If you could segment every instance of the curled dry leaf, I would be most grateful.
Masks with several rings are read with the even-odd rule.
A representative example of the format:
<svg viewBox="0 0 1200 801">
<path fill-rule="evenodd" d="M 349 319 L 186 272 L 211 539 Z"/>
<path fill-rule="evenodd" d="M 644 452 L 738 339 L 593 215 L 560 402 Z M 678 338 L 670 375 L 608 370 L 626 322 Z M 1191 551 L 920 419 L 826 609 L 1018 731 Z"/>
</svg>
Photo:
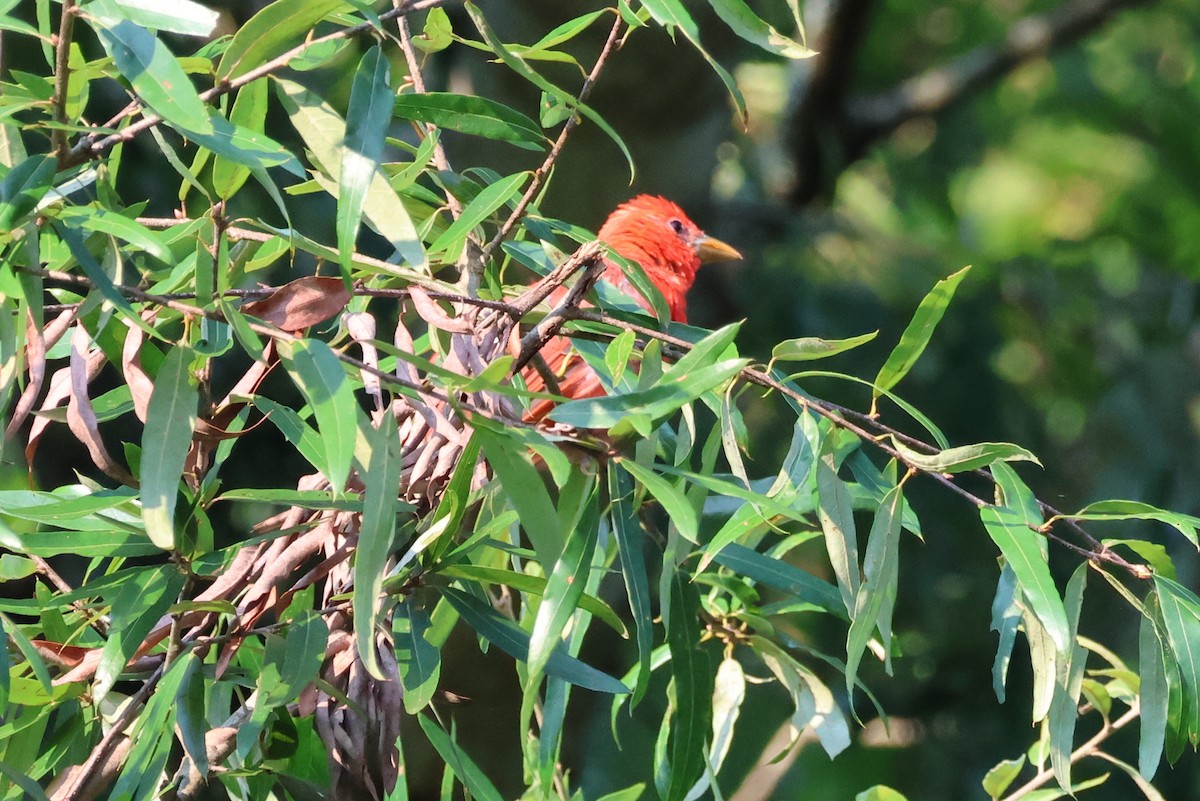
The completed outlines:
<svg viewBox="0 0 1200 801">
<path fill-rule="evenodd" d="M 350 300 L 351 295 L 341 278 L 316 276 L 308 276 L 289 282 L 264 299 L 244 304 L 240 311 L 276 326 L 284 331 L 295 332 L 323 322 L 339 314 Z"/>
<path fill-rule="evenodd" d="M 142 423 L 146 423 L 149 400 L 154 388 L 154 382 L 141 366 L 140 352 L 145 336 L 141 328 L 132 323 L 128 323 L 129 330 L 122 348 L 122 372 L 130 390 L 136 416 Z"/>
<path fill-rule="evenodd" d="M 91 369 L 92 356 L 90 336 L 82 326 L 76 326 L 71 342 L 70 369 L 70 394 L 67 412 L 68 425 L 71 431 L 87 449 L 95 465 L 107 475 L 122 483 L 136 487 L 139 483 L 127 470 L 110 456 L 100 435 L 97 418 L 88 393 L 88 385 L 94 374 Z"/>
</svg>

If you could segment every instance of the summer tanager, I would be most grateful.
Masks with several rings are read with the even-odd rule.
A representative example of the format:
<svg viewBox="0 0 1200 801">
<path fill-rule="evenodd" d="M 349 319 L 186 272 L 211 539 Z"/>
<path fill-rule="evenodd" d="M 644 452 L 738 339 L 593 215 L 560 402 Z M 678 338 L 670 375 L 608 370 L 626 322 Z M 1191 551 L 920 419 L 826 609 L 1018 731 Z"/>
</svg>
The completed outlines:
<svg viewBox="0 0 1200 801">
<path fill-rule="evenodd" d="M 665 299 L 673 322 L 686 322 L 686 296 L 702 263 L 741 258 L 741 254 L 731 246 L 707 235 L 673 202 L 657 196 L 639 195 L 621 205 L 610 214 L 598 233 L 598 238 L 624 259 L 637 262 Z M 567 337 L 554 337 L 539 353 L 557 380 L 559 393 L 568 398 L 596 397 L 605 393 L 598 376 L 571 347 Z M 618 265 L 609 261 L 602 279 L 612 284 L 649 312 L 652 305 L 631 285 Z M 546 384 L 538 370 L 528 367 L 522 372 L 528 388 L 535 391 L 546 391 Z M 526 415 L 526 420 L 537 421 L 545 417 L 555 405 L 550 400 L 535 402 Z"/>
</svg>

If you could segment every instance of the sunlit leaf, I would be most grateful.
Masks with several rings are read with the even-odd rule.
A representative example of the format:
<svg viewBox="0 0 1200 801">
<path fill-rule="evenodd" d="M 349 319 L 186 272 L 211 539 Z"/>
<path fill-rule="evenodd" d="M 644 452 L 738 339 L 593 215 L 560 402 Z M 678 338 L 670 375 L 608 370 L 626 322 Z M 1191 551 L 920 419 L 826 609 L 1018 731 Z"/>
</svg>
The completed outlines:
<svg viewBox="0 0 1200 801">
<path fill-rule="evenodd" d="M 186 347 L 178 345 L 169 350 L 159 370 L 149 402 L 143 438 L 140 476 L 143 519 L 148 535 L 155 545 L 165 550 L 172 550 L 176 543 L 174 516 L 180 481 L 196 424 L 199 392 L 192 382 L 192 351 Z"/>
<path fill-rule="evenodd" d="M 391 118 L 393 93 L 391 88 L 389 63 L 379 45 L 374 45 L 361 59 L 352 81 L 340 166 L 337 220 L 337 237 L 343 275 L 348 279 L 357 234 L 370 183 L 379 168 L 387 128 Z"/>
<path fill-rule="evenodd" d="M 279 351 L 288 372 L 307 400 L 316 418 L 322 454 L 321 468 L 336 493 L 344 491 L 353 458 L 359 410 L 353 389 L 339 360 L 323 341 L 312 339 L 278 342 Z"/>
<path fill-rule="evenodd" d="M 846 339 L 830 340 L 813 337 L 804 337 L 786 340 L 776 345 L 772 351 L 772 361 L 805 361 L 826 358 L 857 347 L 873 340 L 878 334 L 877 330 L 866 334 Z"/>
<path fill-rule="evenodd" d="M 430 92 L 422 94 L 402 94 L 395 97 L 394 112 L 397 117 L 426 123 L 457 132 L 507 142 L 528 150 L 544 150 L 545 137 L 537 124 L 526 116 L 503 104 L 484 97 L 443 92 Z"/>
<path fill-rule="evenodd" d="M 371 457 L 364 480 L 363 513 L 354 562 L 353 620 L 357 648 L 364 665 L 375 678 L 383 682 L 385 678 L 379 666 L 376 650 L 375 636 L 382 609 L 382 586 L 388 558 L 395 534 L 398 496 L 401 472 L 400 445 L 394 415 L 386 414 L 377 429 L 372 429 Z"/>
<path fill-rule="evenodd" d="M 1059 653 L 1065 653 L 1072 645 L 1065 611 L 1039 543 L 1041 535 L 1027 527 L 1021 514 L 1010 509 L 988 506 L 980 510 L 980 515 L 986 529 L 1015 573 L 1020 587 L 1034 612 L 1045 627 Z"/>
<path fill-rule="evenodd" d="M 807 58 L 817 54 L 803 44 L 786 36 L 757 16 L 743 0 L 709 0 L 709 4 L 726 25 L 739 36 L 771 53 L 787 58 L 796 59 Z"/>
<path fill-rule="evenodd" d="M 971 268 L 965 267 L 946 278 L 939 281 L 920 303 L 911 321 L 903 333 L 899 342 L 879 371 L 874 381 L 877 388 L 873 394 L 876 398 L 885 390 L 890 390 L 908 373 L 924 351 L 954 295 L 959 284 Z"/>
<path fill-rule="evenodd" d="M 277 0 L 258 12 L 238 30 L 224 53 L 217 70 L 217 79 L 230 79 L 246 73 L 299 43 L 305 34 L 330 13 L 346 5 L 345 0 Z"/>
</svg>

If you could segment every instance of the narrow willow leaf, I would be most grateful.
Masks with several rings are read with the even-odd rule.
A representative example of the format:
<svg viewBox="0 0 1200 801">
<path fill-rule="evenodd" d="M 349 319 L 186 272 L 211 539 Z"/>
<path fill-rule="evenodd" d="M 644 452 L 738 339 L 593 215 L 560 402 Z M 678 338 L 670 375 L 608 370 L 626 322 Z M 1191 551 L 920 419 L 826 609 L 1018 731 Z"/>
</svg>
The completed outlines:
<svg viewBox="0 0 1200 801">
<path fill-rule="evenodd" d="M 466 623 L 478 634 L 517 660 L 526 661 L 529 653 L 529 636 L 514 623 L 471 595 L 455 588 L 444 588 L 440 591 Z M 545 673 L 586 689 L 610 694 L 629 693 L 629 688 L 613 677 L 569 655 L 561 649 L 556 649 L 547 662 Z"/>
<path fill-rule="evenodd" d="M 102 208 L 88 207 L 72 207 L 60 210 L 57 215 L 59 219 L 70 220 L 85 230 L 101 232 L 115 237 L 135 246 L 139 250 L 144 252 L 165 263 L 171 263 L 173 259 L 172 250 L 164 243 L 162 235 L 119 213 Z"/>
<path fill-rule="evenodd" d="M 891 626 L 891 614 L 897 590 L 899 557 L 898 553 L 902 498 L 901 488 L 897 485 L 888 492 L 876 513 L 869 537 L 863 565 L 864 579 L 857 592 L 851 625 L 847 637 L 846 686 L 848 694 L 852 695 L 862 655 L 873 633 L 878 629 L 887 659 L 890 664 Z"/>
<path fill-rule="evenodd" d="M 851 745 L 849 726 L 846 717 L 838 706 L 833 694 L 817 675 L 798 662 L 772 641 L 760 636 L 751 636 L 750 643 L 756 652 L 791 696 L 794 709 L 790 720 L 791 740 L 777 759 L 796 745 L 804 729 L 811 727 L 816 734 L 823 748 L 831 760 Z"/>
<path fill-rule="evenodd" d="M 538 607 L 530 635 L 529 672 L 528 684 L 535 685 L 552 654 L 560 645 L 562 635 L 575 613 L 587 582 L 598 534 L 598 498 L 597 485 L 594 475 L 589 480 L 590 491 L 585 491 L 582 500 L 582 523 L 565 531 L 567 535 L 562 553 L 550 572 L 542 600 Z"/>
<path fill-rule="evenodd" d="M 826 358 L 849 350 L 871 341 L 878 335 L 878 330 L 851 338 L 836 340 L 829 340 L 812 337 L 805 337 L 786 340 L 776 345 L 772 351 L 772 361 L 806 361 Z"/>
<path fill-rule="evenodd" d="M 556 510 L 542 479 L 526 454 L 524 446 L 515 439 L 504 437 L 486 429 L 477 428 L 475 434 L 481 442 L 487 459 L 500 483 L 503 492 L 520 517 L 522 527 L 528 535 L 540 562 L 546 569 L 553 565 L 562 551 L 566 533 L 559 530 Z"/>
<path fill-rule="evenodd" d="M 337 234 L 340 260 L 344 278 L 349 279 L 356 238 L 370 183 L 379 168 L 387 129 L 391 118 L 393 95 L 388 61 L 384 56 L 381 46 L 375 44 L 361 59 L 352 81 L 340 167 L 337 219 Z"/>
<path fill-rule="evenodd" d="M 981 519 L 986 529 L 1015 573 L 1021 590 L 1033 611 L 1045 627 L 1059 654 L 1066 654 L 1072 643 L 1062 600 L 1058 593 L 1039 542 L 1041 536 L 1026 525 L 1021 514 L 1005 508 L 990 506 L 980 510 Z"/>
<path fill-rule="evenodd" d="M 359 655 L 370 674 L 380 681 L 386 680 L 379 666 L 375 643 L 375 634 L 381 617 L 383 580 L 395 534 L 402 461 L 398 452 L 400 446 L 394 414 L 384 414 L 378 429 L 372 429 L 371 458 L 364 481 L 363 514 L 354 560 L 353 616 L 355 637 Z"/>
<path fill-rule="evenodd" d="M 1200 518 L 1193 516 L 1161 509 L 1146 503 L 1128 500 L 1105 500 L 1089 504 L 1075 514 L 1059 516 L 1066 519 L 1085 520 L 1128 520 L 1133 519 L 1152 520 L 1168 524 L 1180 532 L 1195 546 L 1200 547 L 1200 541 L 1197 536 L 1197 530 L 1200 526 Z"/>
<path fill-rule="evenodd" d="M 220 18 L 218 13 L 193 0 L 173 0 L 168 8 L 155 0 L 114 0 L 124 17 L 137 24 L 149 29 L 199 37 L 207 37 L 211 35 Z"/>
<path fill-rule="evenodd" d="M 1155 583 L 1168 644 L 1176 662 L 1182 682 L 1184 703 L 1181 716 L 1181 730 L 1191 737 L 1200 736 L 1200 599 L 1183 585 L 1161 576 L 1154 576 Z"/>
<path fill-rule="evenodd" d="M 749 123 L 745 100 L 734 79 L 701 44 L 698 27 L 680 0 L 644 0 L 643 5 L 650 12 L 651 16 L 673 35 L 675 29 L 680 30 L 707 62 L 724 84 L 736 109 L 743 128 Z"/>
<path fill-rule="evenodd" d="M 631 614 L 634 623 L 638 657 L 638 665 L 630 709 L 635 707 L 644 696 L 648 686 L 651 670 L 650 662 L 653 643 L 653 629 L 650 590 L 645 561 L 643 534 L 631 504 L 633 489 L 629 475 L 610 460 L 608 467 L 608 488 L 612 506 L 612 527 L 617 541 L 621 567 Z"/>
<path fill-rule="evenodd" d="M 708 768 L 686 796 L 685 801 L 694 801 L 702 796 L 714 781 L 724 762 L 732 742 L 735 727 L 739 718 L 746 691 L 746 677 L 741 665 L 735 658 L 724 658 L 717 669 L 712 699 L 712 737 L 708 751 Z M 714 796 L 719 798 L 719 791 L 714 788 Z"/>
<path fill-rule="evenodd" d="M 846 610 L 853 615 L 860 584 L 857 536 L 849 492 L 844 482 L 837 475 L 836 439 L 828 435 L 822 442 L 816 465 L 816 480 L 818 492 L 818 517 L 825 538 L 826 548 Z"/>
<path fill-rule="evenodd" d="M 463 209 L 462 213 L 429 247 L 429 253 L 446 252 L 446 260 L 455 261 L 461 251 L 466 238 L 474 228 L 485 220 L 503 205 L 514 199 L 529 176 L 525 173 L 517 173 L 501 179 L 487 186 Z"/>
<path fill-rule="evenodd" d="M 326 343 L 314 339 L 304 339 L 295 341 L 280 341 L 277 346 L 289 375 L 304 395 L 315 416 L 320 437 L 321 453 L 321 469 L 337 494 L 344 491 L 353 459 L 359 409 L 352 386 L 340 362 Z"/>
<path fill-rule="evenodd" d="M 700 609 L 697 591 L 686 574 L 679 572 L 672 579 L 670 595 L 670 613 L 667 623 L 667 642 L 670 650 L 674 697 L 669 755 L 670 779 L 664 801 L 682 801 L 705 770 L 705 740 L 710 727 L 712 708 L 713 677 L 706 657 L 700 649 L 697 619 Z"/>
<path fill-rule="evenodd" d="M 1070 649 L 1057 663 L 1054 695 L 1051 702 L 1048 719 L 1051 764 L 1060 787 L 1067 790 L 1071 785 L 1071 758 L 1078 715 L 1078 708 L 1087 654 L 1087 650 L 1077 643 L 1078 624 L 1089 565 L 1085 563 L 1078 566 L 1068 583 L 1065 595 L 1064 606 L 1067 617 Z"/>
<path fill-rule="evenodd" d="M 1012 467 L 1002 460 L 992 463 L 990 470 L 1001 494 L 996 503 L 1021 513 L 1025 523 L 1034 527 L 1040 527 L 1043 523 L 1044 519 L 1038 499 Z M 1042 541 L 1043 552 L 1047 550 L 1046 542 Z"/>
<path fill-rule="evenodd" d="M 56 172 L 56 160 L 50 155 L 36 155 L 25 159 L 9 170 L 0 181 L 0 230 L 8 232 L 19 226 L 26 216 L 34 211 L 43 197 L 51 188 Z"/>
<path fill-rule="evenodd" d="M 925 454 L 909 448 L 897 440 L 893 440 L 893 445 L 903 456 L 906 461 L 922 471 L 940 473 L 959 473 L 987 467 L 998 461 L 1032 461 L 1040 466 L 1040 461 L 1029 451 L 1012 443 L 979 443 L 945 449 L 933 454 Z"/>
<path fill-rule="evenodd" d="M 1163 645 L 1147 602 L 1147 613 L 1140 618 L 1139 633 L 1139 702 L 1141 707 L 1138 769 L 1141 776 L 1148 781 L 1153 779 L 1162 757 L 1166 737 L 1168 706 L 1168 688 L 1163 653 Z"/>
<path fill-rule="evenodd" d="M 168 123 L 184 132 L 211 134 L 213 130 L 207 109 L 180 63 L 161 41 L 146 29 L 126 19 L 114 0 L 92 0 L 85 8 L 93 16 L 100 40 L 120 72 L 130 83 L 147 106 Z"/>
<path fill-rule="evenodd" d="M 467 755 L 453 738 L 443 730 L 429 717 L 422 715 L 417 718 L 426 737 L 447 767 L 466 789 L 469 796 L 480 801 L 503 801 L 504 798 L 483 772 Z"/>
<path fill-rule="evenodd" d="M 205 683 L 201 662 L 195 658 L 195 652 L 187 649 L 184 653 L 187 659 L 176 700 L 177 713 L 176 721 L 180 742 L 202 776 L 208 773 L 208 764 L 205 735 L 210 726 L 206 718 Z"/>
<path fill-rule="evenodd" d="M 120 775 L 111 790 L 111 798 L 130 798 L 141 801 L 155 797 L 159 778 L 175 741 L 173 734 L 177 705 L 176 700 L 181 683 L 188 674 L 191 663 L 196 658 L 193 652 L 185 651 L 171 664 L 158 683 L 153 694 L 138 717 L 139 736 L 133 738 L 133 744 L 126 758 Z"/>
<path fill-rule="evenodd" d="M 263 664 L 258 677 L 259 702 L 256 706 L 256 712 L 260 707 L 269 709 L 289 703 L 295 699 L 316 676 L 321 666 L 328 643 L 329 630 L 325 620 L 315 613 L 306 612 L 299 618 L 290 622 L 286 630 L 286 636 L 268 635 L 263 656 Z"/>
<path fill-rule="evenodd" d="M 538 88 L 554 97 L 560 102 L 576 110 L 584 117 L 591 121 L 615 143 L 624 155 L 630 171 L 630 182 L 632 185 L 635 175 L 634 160 L 626 144 L 611 126 L 587 104 L 578 102 L 573 96 L 554 85 L 528 66 L 522 59 L 511 51 L 493 32 L 480 10 L 471 2 L 466 2 L 465 7 L 487 46 L 504 64 Z"/>
<path fill-rule="evenodd" d="M 809 49 L 805 45 L 786 36 L 757 16 L 743 0 L 709 0 L 710 6 L 732 31 L 745 40 L 762 48 L 768 52 L 791 59 L 805 59 L 817 54 Z"/>
<path fill-rule="evenodd" d="M 112 279 L 87 248 L 83 237 L 77 230 L 55 224 L 54 229 L 66 244 L 72 255 L 94 287 L 108 302 L 123 312 L 123 319 L 130 321 L 157 339 L 162 339 L 162 335 L 145 321 L 133 308 L 125 297 L 117 289 Z"/>
<path fill-rule="evenodd" d="M 414 716 L 430 703 L 436 691 L 441 669 L 441 654 L 439 648 L 431 643 L 426 635 L 432 625 L 429 614 L 423 607 L 418 606 L 414 596 L 410 595 L 398 605 L 393 621 L 393 634 L 404 694 L 405 711 Z"/>
<path fill-rule="evenodd" d="M 881 368 L 873 382 L 876 386 L 874 397 L 879 397 L 884 391 L 892 389 L 908 373 L 924 351 L 951 300 L 959 284 L 971 268 L 964 267 L 936 284 L 921 302 L 911 321 L 903 333 L 899 342 Z"/>
<path fill-rule="evenodd" d="M 265 121 L 269 89 L 268 79 L 262 78 L 245 85 L 239 89 L 229 116 L 229 121 L 235 128 L 258 134 L 262 134 Z M 250 168 L 218 154 L 212 169 L 212 185 L 217 197 L 227 200 L 237 193 L 251 173 Z"/>
<path fill-rule="evenodd" d="M 277 0 L 258 12 L 237 31 L 223 55 L 217 70 L 218 80 L 228 80 L 248 72 L 300 42 L 306 33 L 331 12 L 347 4 L 343 0 Z"/>
<path fill-rule="evenodd" d="M 990 630 L 997 632 L 999 637 L 992 670 L 993 689 L 998 701 L 1003 704 L 1006 699 L 1006 686 L 1009 666 L 1012 652 L 1021 620 L 1020 609 L 1016 600 L 1017 578 L 1010 565 L 1005 563 L 1001 571 L 991 609 L 992 613 Z"/>
<path fill-rule="evenodd" d="M 25 660 L 44 693 L 49 697 L 52 692 L 52 680 L 46 665 L 37 649 L 15 623 L 11 618 L 0 611 L 0 633 L 6 634 L 4 649 L 7 654 L 7 640 L 11 639 Z"/>
<path fill-rule="evenodd" d="M 699 521 L 696 509 L 683 491 L 661 475 L 631 459 L 619 458 L 614 460 L 641 484 L 663 507 L 671 521 L 685 539 L 695 544 L 698 540 L 699 532 Z"/>
<path fill-rule="evenodd" d="M 397 117 L 426 123 L 457 132 L 506 142 L 530 150 L 545 150 L 545 137 L 537 123 L 506 105 L 484 97 L 440 92 L 428 92 L 423 94 L 402 94 L 395 98 L 394 113 Z"/>
<path fill-rule="evenodd" d="M 111 633 L 103 648 L 93 687 L 93 694 L 98 699 L 103 698 L 113 686 L 129 659 L 143 640 L 178 596 L 185 578 L 173 564 L 137 569 L 126 575 L 116 588 L 111 599 Z"/>
<path fill-rule="evenodd" d="M 147 410 L 147 418 L 143 435 L 140 477 L 143 521 L 148 535 L 153 543 L 164 550 L 172 550 L 176 543 L 174 516 L 180 481 L 196 425 L 199 394 L 192 382 L 192 350 L 178 345 L 169 350 L 156 377 Z"/>
</svg>

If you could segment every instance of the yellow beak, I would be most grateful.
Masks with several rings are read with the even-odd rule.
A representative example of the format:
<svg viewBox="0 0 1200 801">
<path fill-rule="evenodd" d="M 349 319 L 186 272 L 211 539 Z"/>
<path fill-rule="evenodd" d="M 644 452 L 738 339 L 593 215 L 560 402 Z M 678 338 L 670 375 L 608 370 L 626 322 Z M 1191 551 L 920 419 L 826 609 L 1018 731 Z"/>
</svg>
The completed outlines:
<svg viewBox="0 0 1200 801">
<path fill-rule="evenodd" d="M 705 236 L 696 243 L 696 250 L 701 262 L 706 263 L 725 260 L 740 260 L 742 256 L 739 251 L 727 244 L 710 236 Z"/>
</svg>

